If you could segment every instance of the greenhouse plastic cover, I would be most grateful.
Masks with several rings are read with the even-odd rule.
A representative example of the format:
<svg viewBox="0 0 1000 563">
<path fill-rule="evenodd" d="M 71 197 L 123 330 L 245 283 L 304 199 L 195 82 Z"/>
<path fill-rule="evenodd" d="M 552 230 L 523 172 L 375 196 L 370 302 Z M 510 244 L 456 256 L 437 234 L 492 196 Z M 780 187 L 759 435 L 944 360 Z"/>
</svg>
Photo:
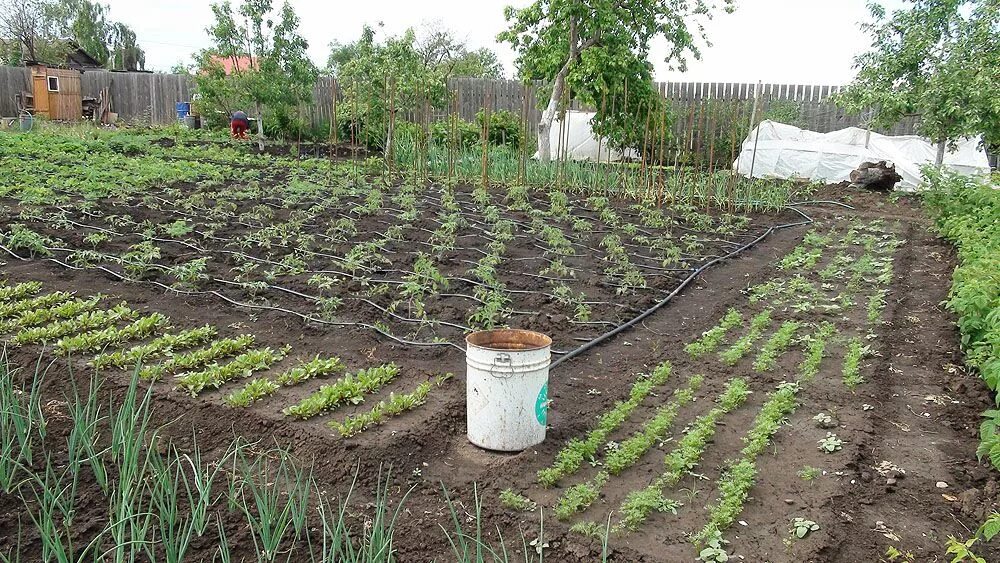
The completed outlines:
<svg viewBox="0 0 1000 563">
<path fill-rule="evenodd" d="M 551 154 L 553 158 L 564 155 L 568 160 L 613 161 L 619 161 L 624 156 L 620 152 L 609 148 L 607 140 L 596 137 L 591 126 L 591 121 L 595 116 L 595 112 L 573 111 L 566 111 L 566 130 L 563 129 L 562 121 L 558 117 L 553 120 L 550 132 L 550 142 Z M 638 154 L 631 151 L 630 157 L 634 157 Z M 560 143 L 560 133 L 564 137 Z M 538 158 L 537 151 L 534 158 Z"/>
<path fill-rule="evenodd" d="M 866 148 L 867 130 L 853 127 L 827 133 L 819 133 L 771 121 L 764 121 L 759 125 L 760 133 L 755 128 L 743 143 L 741 152 L 733 166 L 742 175 L 755 177 L 762 178 L 806 179 L 831 183 L 849 181 L 850 173 L 864 162 L 888 161 L 903 178 L 895 188 L 908 191 L 916 190 L 921 182 L 920 166 L 934 163 L 938 147 L 925 138 L 917 136 L 888 136 L 872 132 Z M 947 152 L 944 159 L 945 166 L 966 175 L 988 174 L 990 170 L 988 159 L 978 139 L 965 139 L 959 142 L 956 150 Z"/>
</svg>

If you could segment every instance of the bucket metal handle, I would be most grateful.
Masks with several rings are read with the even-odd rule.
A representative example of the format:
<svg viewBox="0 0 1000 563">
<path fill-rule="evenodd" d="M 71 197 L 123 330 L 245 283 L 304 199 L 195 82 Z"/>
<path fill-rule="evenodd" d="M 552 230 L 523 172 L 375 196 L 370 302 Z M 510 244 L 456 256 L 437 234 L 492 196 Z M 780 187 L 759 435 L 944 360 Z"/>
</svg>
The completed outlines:
<svg viewBox="0 0 1000 563">
<path fill-rule="evenodd" d="M 514 375 L 514 370 L 510 354 L 506 353 L 499 353 L 494 357 L 490 372 L 493 377 L 503 379 L 508 379 Z"/>
</svg>

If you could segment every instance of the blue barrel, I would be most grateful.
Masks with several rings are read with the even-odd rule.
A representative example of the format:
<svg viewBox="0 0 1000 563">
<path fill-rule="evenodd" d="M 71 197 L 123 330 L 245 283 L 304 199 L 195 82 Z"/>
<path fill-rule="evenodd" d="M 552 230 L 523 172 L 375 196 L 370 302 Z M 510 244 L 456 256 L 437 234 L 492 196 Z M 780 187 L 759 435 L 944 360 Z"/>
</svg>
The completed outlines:
<svg viewBox="0 0 1000 563">
<path fill-rule="evenodd" d="M 185 117 L 189 115 L 191 110 L 191 102 L 176 102 L 176 109 L 177 117 L 178 121 L 183 121 Z"/>
</svg>

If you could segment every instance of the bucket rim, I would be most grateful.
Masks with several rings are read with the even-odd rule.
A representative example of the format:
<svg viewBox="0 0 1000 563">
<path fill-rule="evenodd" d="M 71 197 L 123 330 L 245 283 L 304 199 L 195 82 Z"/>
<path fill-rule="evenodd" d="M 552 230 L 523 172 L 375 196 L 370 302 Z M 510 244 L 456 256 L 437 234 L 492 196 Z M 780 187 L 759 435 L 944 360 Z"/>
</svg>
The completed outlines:
<svg viewBox="0 0 1000 563">
<path fill-rule="evenodd" d="M 552 345 L 552 338 L 539 332 L 523 329 L 492 329 L 494 330 L 478 331 L 468 334 L 465 339 L 467 346 L 490 351 L 535 351 L 547 348 Z M 504 346 L 490 345 L 491 343 L 506 341 L 523 342 L 524 345 L 512 346 Z"/>
</svg>

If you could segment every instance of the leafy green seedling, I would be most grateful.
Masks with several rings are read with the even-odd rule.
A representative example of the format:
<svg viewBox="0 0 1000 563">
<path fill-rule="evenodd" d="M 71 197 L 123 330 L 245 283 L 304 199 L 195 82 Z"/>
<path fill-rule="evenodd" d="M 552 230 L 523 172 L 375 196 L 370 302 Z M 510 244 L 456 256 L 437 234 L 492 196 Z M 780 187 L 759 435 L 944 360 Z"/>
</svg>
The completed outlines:
<svg viewBox="0 0 1000 563">
<path fill-rule="evenodd" d="M 529 512 L 533 511 L 537 508 L 537 504 L 529 498 L 516 492 L 510 488 L 500 491 L 499 499 L 502 505 L 511 509 L 525 512 Z"/>
<path fill-rule="evenodd" d="M 725 550 L 725 545 L 730 543 L 722 537 L 721 531 L 716 530 L 713 535 L 706 541 L 705 546 L 699 553 L 698 560 L 706 562 L 721 563 L 729 561 L 729 556 Z"/>
<path fill-rule="evenodd" d="M 842 449 L 843 441 L 838 438 L 833 432 L 828 432 L 826 437 L 818 441 L 819 445 L 818 449 L 826 453 L 833 453 Z"/>
<path fill-rule="evenodd" d="M 806 519 L 797 517 L 793 519 L 791 531 L 794 537 L 801 539 L 805 537 L 812 532 L 820 529 L 819 523 Z"/>
</svg>

